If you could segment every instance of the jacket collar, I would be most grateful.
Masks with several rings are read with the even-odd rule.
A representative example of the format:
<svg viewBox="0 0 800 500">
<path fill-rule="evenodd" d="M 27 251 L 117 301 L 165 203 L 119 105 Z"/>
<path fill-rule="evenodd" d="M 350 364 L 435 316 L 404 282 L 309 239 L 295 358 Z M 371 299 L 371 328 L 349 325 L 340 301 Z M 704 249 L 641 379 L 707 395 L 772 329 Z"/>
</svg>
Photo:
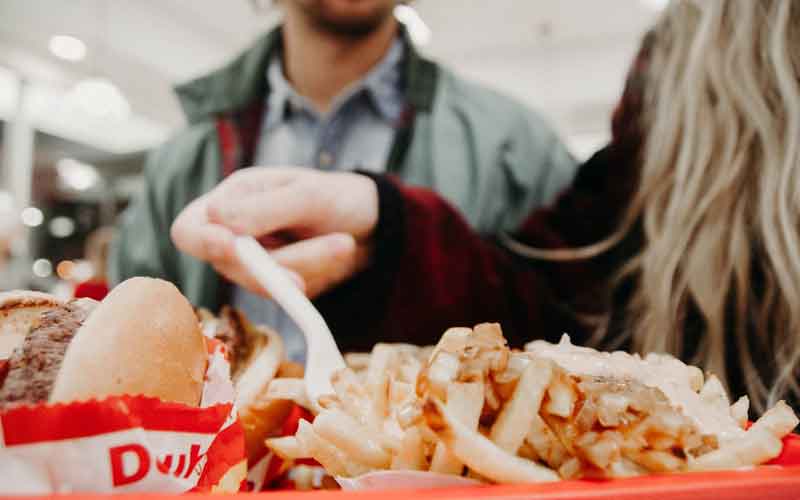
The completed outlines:
<svg viewBox="0 0 800 500">
<path fill-rule="evenodd" d="M 262 99 L 269 90 L 264 77 L 269 63 L 275 51 L 280 49 L 282 42 L 281 26 L 260 38 L 252 47 L 221 68 L 207 75 L 176 87 L 176 93 L 189 122 L 194 122 L 213 115 L 239 112 L 257 100 Z M 400 37 L 404 44 L 403 74 L 407 90 L 407 102 L 418 111 L 429 111 L 433 104 L 438 78 L 438 67 L 432 62 L 424 58 L 416 51 L 406 31 L 401 24 Z"/>
</svg>

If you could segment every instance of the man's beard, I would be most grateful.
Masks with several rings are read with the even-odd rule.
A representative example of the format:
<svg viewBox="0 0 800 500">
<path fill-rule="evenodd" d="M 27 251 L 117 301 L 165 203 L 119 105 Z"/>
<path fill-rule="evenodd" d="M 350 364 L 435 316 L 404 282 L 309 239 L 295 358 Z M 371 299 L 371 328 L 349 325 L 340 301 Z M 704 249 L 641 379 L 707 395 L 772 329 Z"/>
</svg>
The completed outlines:
<svg viewBox="0 0 800 500">
<path fill-rule="evenodd" d="M 389 17 L 392 16 L 393 6 L 386 9 L 379 9 L 369 15 L 356 18 L 347 18 L 334 16 L 325 10 L 323 2 L 312 2 L 310 3 L 300 2 L 301 8 L 318 29 L 334 35 L 350 38 L 362 38 L 371 34 L 384 24 Z"/>
</svg>

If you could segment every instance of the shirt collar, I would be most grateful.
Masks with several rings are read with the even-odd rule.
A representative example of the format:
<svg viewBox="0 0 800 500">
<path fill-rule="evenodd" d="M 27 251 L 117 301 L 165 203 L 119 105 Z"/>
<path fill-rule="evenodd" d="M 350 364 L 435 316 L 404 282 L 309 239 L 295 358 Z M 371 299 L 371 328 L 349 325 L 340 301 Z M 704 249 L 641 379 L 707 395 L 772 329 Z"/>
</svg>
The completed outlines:
<svg viewBox="0 0 800 500">
<path fill-rule="evenodd" d="M 300 105 L 301 96 L 297 94 L 283 74 L 281 57 L 277 55 L 270 62 L 267 69 L 267 79 L 270 90 L 268 98 L 268 111 L 266 115 L 266 127 L 269 128 L 283 121 L 287 113 L 290 100 L 294 100 L 296 104 Z"/>
<path fill-rule="evenodd" d="M 360 82 L 366 90 L 376 109 L 384 119 L 394 122 L 398 120 L 403 111 L 404 103 L 402 84 L 402 62 L 404 54 L 404 45 L 400 39 L 396 39 L 385 56 Z"/>
<path fill-rule="evenodd" d="M 402 64 L 405 48 L 401 40 L 396 39 L 382 60 L 361 79 L 350 86 L 334 99 L 334 112 L 346 101 L 363 90 L 381 117 L 393 123 L 400 119 L 404 106 L 404 99 L 402 87 Z M 288 110 L 303 109 L 313 112 L 314 107 L 306 98 L 298 93 L 284 75 L 281 54 L 276 54 L 269 63 L 266 76 L 270 90 L 268 101 L 268 110 L 265 126 L 269 128 L 283 121 Z"/>
</svg>

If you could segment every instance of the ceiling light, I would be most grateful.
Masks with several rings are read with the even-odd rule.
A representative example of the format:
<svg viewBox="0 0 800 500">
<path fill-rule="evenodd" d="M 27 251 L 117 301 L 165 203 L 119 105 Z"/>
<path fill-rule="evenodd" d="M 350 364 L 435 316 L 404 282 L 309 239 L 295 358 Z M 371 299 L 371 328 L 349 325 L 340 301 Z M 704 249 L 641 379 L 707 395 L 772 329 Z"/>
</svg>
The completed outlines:
<svg viewBox="0 0 800 500">
<path fill-rule="evenodd" d="M 131 114 L 131 106 L 119 88 L 106 78 L 89 78 L 79 81 L 65 98 L 88 116 L 99 119 L 109 119 L 123 121 L 129 118 Z"/>
<path fill-rule="evenodd" d="M 49 45 L 50 51 L 57 57 L 64 60 L 75 62 L 83 60 L 86 54 L 86 46 L 83 41 L 73 36 L 65 35 L 56 35 L 50 38 Z"/>
<path fill-rule="evenodd" d="M 23 209 L 20 215 L 23 224 L 29 227 L 34 228 L 40 226 L 44 220 L 44 216 L 41 210 L 35 207 L 28 207 Z"/>
<path fill-rule="evenodd" d="M 97 185 L 101 180 L 100 176 L 94 167 L 71 158 L 65 158 L 58 161 L 56 164 L 59 182 L 66 188 L 78 191 L 85 191 Z"/>
<path fill-rule="evenodd" d="M 47 259 L 37 259 L 32 266 L 32 270 L 34 275 L 41 278 L 46 278 L 52 275 L 53 267 L 51 262 Z"/>
<path fill-rule="evenodd" d="M 641 2 L 650 8 L 659 11 L 664 9 L 668 4 L 670 0 L 641 0 Z"/>
<path fill-rule="evenodd" d="M 49 224 L 49 231 L 53 237 L 61 239 L 72 236 L 75 232 L 76 225 L 73 219 L 65 216 L 57 216 L 52 219 Z"/>
<path fill-rule="evenodd" d="M 394 15 L 398 21 L 404 24 L 412 41 L 417 45 L 421 46 L 429 43 L 432 35 L 431 30 L 413 7 L 399 3 L 394 9 Z"/>
</svg>

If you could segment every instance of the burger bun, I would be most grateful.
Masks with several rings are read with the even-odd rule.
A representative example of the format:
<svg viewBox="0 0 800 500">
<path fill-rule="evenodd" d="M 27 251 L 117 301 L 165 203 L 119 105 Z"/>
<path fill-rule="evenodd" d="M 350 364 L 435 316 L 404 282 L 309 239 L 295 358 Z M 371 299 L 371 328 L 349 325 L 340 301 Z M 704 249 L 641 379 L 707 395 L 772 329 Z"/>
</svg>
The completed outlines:
<svg viewBox="0 0 800 500">
<path fill-rule="evenodd" d="M 63 402 L 126 394 L 151 396 L 162 400 L 196 406 L 200 404 L 207 361 L 207 349 L 193 308 L 175 286 L 163 280 L 148 278 L 132 278 L 117 286 L 94 310 L 78 331 L 67 350 L 50 398 L 50 402 Z"/>
</svg>

